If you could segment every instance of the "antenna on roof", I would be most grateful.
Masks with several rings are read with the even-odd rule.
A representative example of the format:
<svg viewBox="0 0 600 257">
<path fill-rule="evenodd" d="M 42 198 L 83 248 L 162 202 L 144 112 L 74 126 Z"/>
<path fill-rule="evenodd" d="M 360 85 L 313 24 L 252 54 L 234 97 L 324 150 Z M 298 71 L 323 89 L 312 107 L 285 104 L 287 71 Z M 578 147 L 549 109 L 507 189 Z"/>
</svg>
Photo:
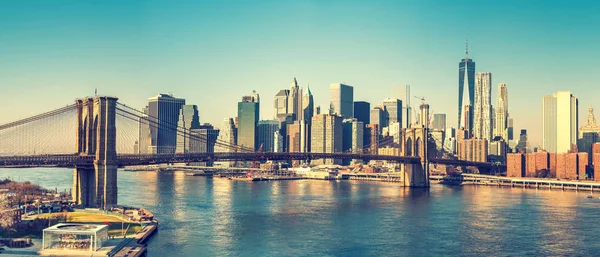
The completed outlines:
<svg viewBox="0 0 600 257">
<path fill-rule="evenodd" d="M 94 96 L 97 96 L 97 88 L 95 88 L 95 91 Z"/>
<path fill-rule="evenodd" d="M 466 56 L 465 61 L 468 60 L 468 33 L 466 33 Z"/>
</svg>

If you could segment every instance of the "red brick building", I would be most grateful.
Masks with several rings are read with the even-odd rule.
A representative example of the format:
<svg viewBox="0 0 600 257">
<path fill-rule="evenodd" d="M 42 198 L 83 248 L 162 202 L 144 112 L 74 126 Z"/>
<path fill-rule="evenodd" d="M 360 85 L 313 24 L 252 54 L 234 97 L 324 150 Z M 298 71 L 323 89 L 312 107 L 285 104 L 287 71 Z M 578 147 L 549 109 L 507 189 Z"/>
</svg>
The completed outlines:
<svg viewBox="0 0 600 257">
<path fill-rule="evenodd" d="M 556 162 L 556 153 L 549 153 L 549 159 L 550 173 L 555 175 L 553 176 L 556 177 L 556 171 L 557 167 Z"/>
<path fill-rule="evenodd" d="M 526 160 L 525 159 L 525 155 L 521 153 L 510 153 L 512 154 L 507 154 L 507 177 L 524 177 L 526 174 L 526 168 L 525 164 Z"/>
<path fill-rule="evenodd" d="M 543 152 L 539 152 L 535 153 L 535 161 L 536 165 L 535 166 L 537 171 L 542 170 L 550 170 L 550 155 L 548 152 L 542 151 Z"/>
<path fill-rule="evenodd" d="M 526 177 L 536 177 L 536 158 L 535 154 L 525 154 L 526 166 Z"/>
<path fill-rule="evenodd" d="M 594 172 L 593 177 L 594 175 L 594 181 L 600 181 L 600 153 L 593 153 L 593 163 L 599 163 L 594 165 Z"/>
<path fill-rule="evenodd" d="M 572 180 L 573 180 L 577 179 L 579 174 L 578 170 L 579 166 L 579 161 L 578 154 L 576 153 L 568 153 L 570 154 L 566 154 L 565 161 L 566 161 L 565 168 L 565 178 Z"/>
<path fill-rule="evenodd" d="M 593 143 L 592 150 L 592 155 L 598 153 L 600 153 L 600 143 L 595 143 L 594 145 Z M 594 159 L 592 157 L 593 161 L 592 159 L 592 165 L 595 165 Z"/>
<path fill-rule="evenodd" d="M 589 161 L 588 154 L 587 152 L 579 152 L 577 153 L 578 157 L 578 171 L 579 179 L 584 179 L 584 175 L 586 174 Z"/>
<path fill-rule="evenodd" d="M 566 158 L 567 154 L 565 153 L 559 153 L 561 154 L 556 154 L 556 178 L 563 179 L 567 178 L 566 177 Z"/>
</svg>

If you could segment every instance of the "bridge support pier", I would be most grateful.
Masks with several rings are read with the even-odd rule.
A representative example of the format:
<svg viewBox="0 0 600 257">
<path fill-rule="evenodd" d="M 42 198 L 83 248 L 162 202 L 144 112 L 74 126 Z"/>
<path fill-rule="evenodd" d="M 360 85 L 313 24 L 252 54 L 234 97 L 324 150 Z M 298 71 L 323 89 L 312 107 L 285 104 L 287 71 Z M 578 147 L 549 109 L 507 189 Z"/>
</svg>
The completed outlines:
<svg viewBox="0 0 600 257">
<path fill-rule="evenodd" d="M 428 128 L 424 126 L 415 125 L 411 128 L 402 129 L 401 137 L 402 147 L 401 156 L 413 156 L 420 157 L 421 161 L 417 163 L 406 163 L 402 165 L 404 181 L 404 186 L 418 188 L 426 188 L 430 186 L 429 179 L 429 166 L 428 135 Z"/>
<path fill-rule="evenodd" d="M 426 169 L 425 165 L 421 164 L 404 164 L 404 186 L 408 187 L 419 188 L 429 187 L 428 169 Z"/>
<path fill-rule="evenodd" d="M 72 194 L 74 203 L 87 207 L 107 209 L 117 205 L 117 184 L 116 129 L 115 123 L 116 119 L 116 106 L 117 98 L 109 97 L 96 97 L 84 99 L 76 100 L 77 112 L 77 152 L 81 155 L 91 155 L 95 156 L 93 164 L 91 163 L 77 166 L 74 171 L 74 178 Z"/>
</svg>

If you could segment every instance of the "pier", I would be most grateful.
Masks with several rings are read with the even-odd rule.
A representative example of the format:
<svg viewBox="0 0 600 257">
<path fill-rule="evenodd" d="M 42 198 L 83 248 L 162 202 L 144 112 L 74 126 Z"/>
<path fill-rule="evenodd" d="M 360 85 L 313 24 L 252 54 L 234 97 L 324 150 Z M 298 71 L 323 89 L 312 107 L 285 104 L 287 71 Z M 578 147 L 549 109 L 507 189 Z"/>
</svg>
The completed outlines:
<svg viewBox="0 0 600 257">
<path fill-rule="evenodd" d="M 552 179 L 530 178 L 515 178 L 475 174 L 463 174 L 456 176 L 446 176 L 434 175 L 430 176 L 431 183 L 470 185 L 477 185 L 500 186 L 511 187 L 515 187 L 557 190 L 594 191 L 600 191 L 600 183 L 591 181 L 577 181 Z"/>
</svg>

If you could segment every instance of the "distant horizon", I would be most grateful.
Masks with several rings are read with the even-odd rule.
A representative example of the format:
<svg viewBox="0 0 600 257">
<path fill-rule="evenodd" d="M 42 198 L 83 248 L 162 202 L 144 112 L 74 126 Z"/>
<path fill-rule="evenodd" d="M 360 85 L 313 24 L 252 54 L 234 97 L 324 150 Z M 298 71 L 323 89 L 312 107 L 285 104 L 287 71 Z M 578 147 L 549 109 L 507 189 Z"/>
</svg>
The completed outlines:
<svg viewBox="0 0 600 257">
<path fill-rule="evenodd" d="M 569 91 L 579 99 L 579 126 L 585 125 L 588 106 L 600 97 L 592 76 L 600 66 L 599 35 L 591 32 L 600 25 L 600 18 L 594 12 L 600 3 L 574 3 L 567 1 L 506 1 L 501 4 L 472 1 L 456 3 L 437 1 L 370 2 L 268 1 L 238 3 L 213 1 L 167 3 L 152 0 L 133 3 L 40 2 L 33 5 L 22 2 L 0 3 L 0 87 L 6 97 L 0 103 L 0 124 L 6 123 L 61 107 L 98 90 L 98 94 L 119 97 L 122 103 L 141 109 L 151 97 L 167 91 L 198 106 L 201 122 L 220 126 L 223 119 L 236 116 L 237 101 L 255 89 L 261 96 L 261 119 L 272 119 L 272 98 L 281 89 L 287 89 L 295 76 L 303 89 L 309 85 L 317 106 L 328 109 L 330 83 L 343 83 L 354 87 L 354 101 L 366 101 L 375 106 L 395 93 L 395 87 L 411 84 L 411 96 L 424 96 L 433 113 L 446 113 L 448 127 L 457 127 L 458 65 L 465 55 L 465 34 L 469 35 L 469 58 L 477 63 L 476 72 L 492 72 L 492 106 L 496 105 L 497 84 L 507 83 L 509 115 L 514 119 L 515 141 L 521 129 L 527 129 L 532 148 L 542 144 L 542 98 L 560 91 Z"/>
</svg>

